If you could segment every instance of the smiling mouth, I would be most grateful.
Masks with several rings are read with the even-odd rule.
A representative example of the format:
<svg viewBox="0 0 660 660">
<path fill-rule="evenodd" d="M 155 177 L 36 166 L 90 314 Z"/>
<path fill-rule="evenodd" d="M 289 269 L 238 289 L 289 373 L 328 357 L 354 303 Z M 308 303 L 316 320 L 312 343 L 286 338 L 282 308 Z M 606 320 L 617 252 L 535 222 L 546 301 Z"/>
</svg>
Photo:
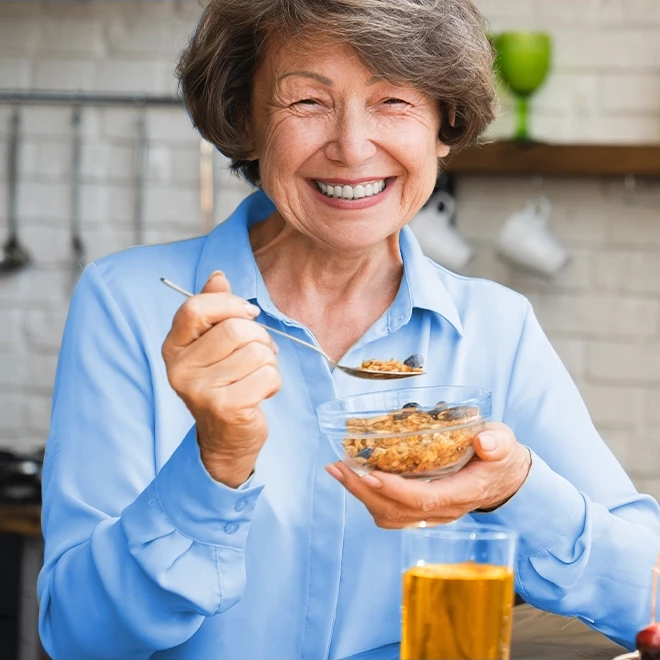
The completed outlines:
<svg viewBox="0 0 660 660">
<path fill-rule="evenodd" d="M 321 182 L 323 181 L 313 180 L 318 191 L 326 197 L 345 200 L 356 200 L 373 196 L 383 191 L 387 185 L 385 179 L 379 179 L 359 184 L 354 186 L 345 184 L 341 185 Z"/>
</svg>

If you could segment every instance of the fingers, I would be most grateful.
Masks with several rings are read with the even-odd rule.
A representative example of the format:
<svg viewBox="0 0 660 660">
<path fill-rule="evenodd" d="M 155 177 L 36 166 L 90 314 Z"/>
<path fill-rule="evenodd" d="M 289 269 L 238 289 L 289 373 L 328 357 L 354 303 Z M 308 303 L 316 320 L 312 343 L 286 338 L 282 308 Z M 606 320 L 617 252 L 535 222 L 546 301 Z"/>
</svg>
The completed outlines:
<svg viewBox="0 0 660 660">
<path fill-rule="evenodd" d="M 231 289 L 230 284 L 222 271 L 214 271 L 211 275 L 202 289 L 201 293 L 231 293 Z"/>
<path fill-rule="evenodd" d="M 190 367 L 205 367 L 224 360 L 234 353 L 252 344 L 259 344 L 248 349 L 248 356 L 252 357 L 262 347 L 266 348 L 271 354 L 260 353 L 272 360 L 279 350 L 271 336 L 265 329 L 249 320 L 234 317 L 221 322 L 213 327 L 193 343 L 181 350 L 178 357 L 185 360 Z"/>
<path fill-rule="evenodd" d="M 487 462 L 502 461 L 510 457 L 516 448 L 517 442 L 512 430 L 504 424 L 492 422 L 485 425 L 485 430 L 480 433 L 474 445 L 476 455 L 482 460 Z"/>
<path fill-rule="evenodd" d="M 210 278 L 200 294 L 193 296 L 184 302 L 175 315 L 171 329 L 166 339 L 164 347 L 165 355 L 170 355 L 190 345 L 215 325 L 231 318 L 251 320 L 257 317 L 261 311 L 258 307 L 239 297 L 231 294 L 229 284 L 224 276 L 216 275 Z"/>
<path fill-rule="evenodd" d="M 341 461 L 326 468 L 331 475 L 340 480 L 346 489 L 358 499 L 362 501 L 370 512 L 378 526 L 389 529 L 397 529 L 410 526 L 423 520 L 436 523 L 447 523 L 457 518 L 450 515 L 448 511 L 437 510 L 425 512 L 416 506 L 410 506 L 400 501 L 393 500 L 388 493 L 383 493 L 380 488 L 376 489 L 370 484 L 370 480 L 376 477 L 371 474 L 360 477 Z M 383 476 L 391 478 L 392 482 L 402 482 L 399 487 L 404 488 L 414 481 L 404 479 L 395 475 L 385 475 L 376 472 L 379 481 Z M 414 498 L 408 501 L 415 502 Z M 428 482 L 424 485 L 429 486 Z"/>
</svg>

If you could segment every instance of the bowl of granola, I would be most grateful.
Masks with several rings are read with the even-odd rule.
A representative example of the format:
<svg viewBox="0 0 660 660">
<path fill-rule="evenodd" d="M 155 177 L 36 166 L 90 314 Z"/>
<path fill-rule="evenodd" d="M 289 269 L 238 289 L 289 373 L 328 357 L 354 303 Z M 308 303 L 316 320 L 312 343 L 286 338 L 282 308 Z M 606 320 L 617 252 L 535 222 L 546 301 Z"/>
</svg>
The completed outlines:
<svg viewBox="0 0 660 660">
<path fill-rule="evenodd" d="M 462 468 L 474 455 L 474 441 L 491 415 L 491 393 L 487 390 L 463 386 L 398 389 L 350 396 L 323 403 L 317 410 L 320 429 L 327 437 L 338 456 L 358 474 L 365 474 L 375 470 L 396 474 L 407 478 L 432 479 L 453 474 Z"/>
</svg>

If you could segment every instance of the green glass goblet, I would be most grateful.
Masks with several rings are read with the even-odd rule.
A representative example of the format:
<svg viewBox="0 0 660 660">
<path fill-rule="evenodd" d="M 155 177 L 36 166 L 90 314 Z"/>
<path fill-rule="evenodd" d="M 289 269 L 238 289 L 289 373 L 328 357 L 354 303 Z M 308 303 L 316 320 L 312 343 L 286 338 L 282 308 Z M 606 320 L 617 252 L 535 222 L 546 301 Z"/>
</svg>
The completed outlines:
<svg viewBox="0 0 660 660">
<path fill-rule="evenodd" d="M 516 97 L 516 131 L 513 139 L 520 141 L 530 141 L 529 127 L 529 102 L 530 98 L 544 82 L 550 70 L 551 56 L 552 49 L 550 36 L 546 33 L 534 32 L 504 32 L 494 37 L 493 41 L 496 51 L 495 67 L 502 80 Z"/>
</svg>

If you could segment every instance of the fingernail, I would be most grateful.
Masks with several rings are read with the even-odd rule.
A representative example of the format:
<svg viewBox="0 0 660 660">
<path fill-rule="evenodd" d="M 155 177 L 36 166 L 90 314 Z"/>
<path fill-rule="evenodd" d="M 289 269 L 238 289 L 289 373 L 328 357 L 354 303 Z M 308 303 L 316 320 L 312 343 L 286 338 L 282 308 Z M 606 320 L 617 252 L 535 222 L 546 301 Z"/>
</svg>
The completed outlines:
<svg viewBox="0 0 660 660">
<path fill-rule="evenodd" d="M 373 488 L 381 488 L 383 484 L 380 480 L 371 474 L 366 474 L 361 476 L 361 481 L 369 486 Z"/>
<path fill-rule="evenodd" d="M 489 433 L 484 433 L 479 435 L 479 439 L 481 447 L 485 451 L 491 451 L 495 449 L 497 444 L 497 439 L 493 434 Z"/>
<path fill-rule="evenodd" d="M 246 310 L 250 315 L 254 317 L 258 316 L 261 312 L 260 308 L 257 306 L 250 303 L 246 301 L 244 305 Z"/>
<path fill-rule="evenodd" d="M 336 466 L 332 464 L 325 466 L 326 471 L 332 476 L 339 481 L 343 481 L 343 476 L 342 474 Z"/>
<path fill-rule="evenodd" d="M 225 277 L 225 275 L 223 271 L 217 270 L 212 272 L 209 278 L 209 280 L 213 279 L 213 278 L 218 276 Z"/>
</svg>

